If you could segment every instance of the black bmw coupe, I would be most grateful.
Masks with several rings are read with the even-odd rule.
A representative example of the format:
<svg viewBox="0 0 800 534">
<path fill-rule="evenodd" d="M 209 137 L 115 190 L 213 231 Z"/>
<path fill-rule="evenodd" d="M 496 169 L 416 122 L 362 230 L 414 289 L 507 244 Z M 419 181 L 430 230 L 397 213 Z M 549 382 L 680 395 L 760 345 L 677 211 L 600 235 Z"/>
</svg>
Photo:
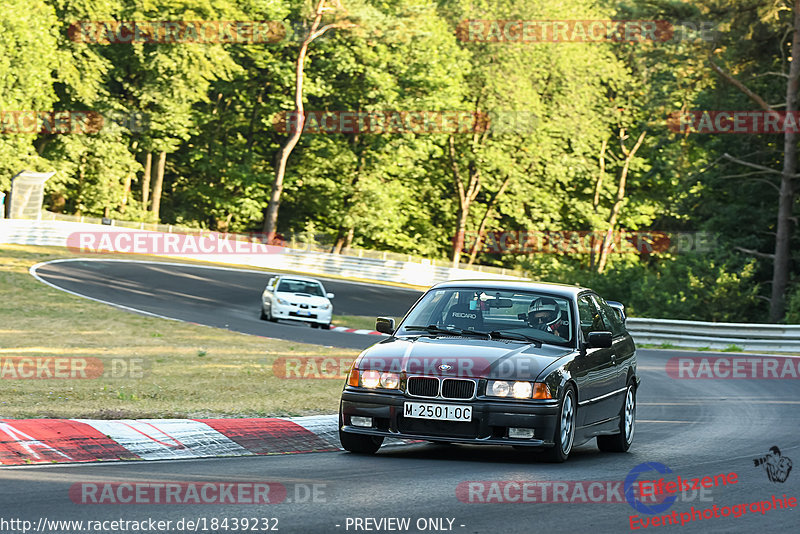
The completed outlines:
<svg viewBox="0 0 800 534">
<path fill-rule="evenodd" d="M 387 437 L 454 443 L 485 444 L 540 448 L 550 461 L 564 462 L 574 447 L 596 437 L 600 450 L 624 452 L 630 448 L 634 434 L 638 379 L 634 343 L 625 326 L 624 306 L 607 302 L 590 289 L 558 284 L 485 280 L 447 282 L 434 286 L 419 299 L 396 329 L 393 319 L 378 318 L 375 329 L 391 336 L 362 352 L 351 369 L 341 397 L 339 421 L 340 442 L 346 450 L 356 453 L 375 453 Z"/>
</svg>

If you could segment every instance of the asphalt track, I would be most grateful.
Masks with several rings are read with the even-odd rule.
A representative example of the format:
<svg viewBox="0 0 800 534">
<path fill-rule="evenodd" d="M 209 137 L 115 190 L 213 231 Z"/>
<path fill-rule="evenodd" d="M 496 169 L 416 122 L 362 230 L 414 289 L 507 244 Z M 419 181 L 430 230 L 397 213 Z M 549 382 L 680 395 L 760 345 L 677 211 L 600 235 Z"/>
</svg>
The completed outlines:
<svg viewBox="0 0 800 534">
<path fill-rule="evenodd" d="M 659 462 L 674 471 L 670 476 L 649 472 L 641 478 L 706 477 L 735 471 L 738 483 L 709 490 L 704 496 L 686 494 L 659 516 L 671 513 L 771 500 L 773 495 L 800 498 L 800 475 L 797 466 L 784 483 L 769 481 L 763 468 L 754 466 L 753 459 L 763 456 L 774 445 L 797 464 L 800 415 L 800 382 L 796 380 L 676 380 L 665 373 L 666 360 L 677 355 L 694 355 L 686 351 L 639 350 L 639 369 L 642 381 L 639 393 L 635 444 L 627 454 L 600 453 L 592 441 L 576 449 L 565 464 L 556 465 L 538 462 L 534 454 L 502 447 L 451 446 L 422 444 L 381 450 L 374 458 L 340 452 L 200 460 L 5 468 L 0 471 L 0 531 L 17 533 L 1 520 L 26 519 L 37 525 L 40 520 L 171 520 L 172 533 L 190 531 L 175 529 L 178 521 L 205 519 L 207 528 L 198 532 L 232 532 L 232 518 L 278 518 L 279 533 L 395 532 L 399 530 L 354 530 L 354 518 L 411 518 L 408 532 L 511 533 L 551 532 L 564 533 L 614 533 L 631 531 L 629 516 L 646 517 L 626 503 L 583 503 L 570 492 L 569 502 L 470 503 L 459 500 L 455 488 L 467 481 L 623 481 L 631 469 L 644 462 Z M 72 484 L 86 482 L 178 482 L 279 482 L 289 487 L 289 502 L 269 505 L 223 504 L 75 504 L 68 494 Z M 61 266 L 47 273 L 48 280 L 78 284 L 90 273 L 96 277 L 87 287 L 108 296 L 107 284 L 123 274 L 133 279 L 121 293 L 145 303 L 155 294 L 160 306 L 180 310 L 184 307 L 166 305 L 180 296 L 198 273 L 187 268 L 177 274 L 142 265 L 149 276 L 136 276 L 135 266 Z M 696 520 L 681 526 L 651 526 L 647 532 L 797 532 L 800 508 L 748 512 L 744 516 Z M 263 274 L 256 279 L 228 279 L 226 273 L 212 293 L 196 299 L 197 313 L 253 315 L 243 293 L 264 283 Z M 323 493 L 315 500 L 298 502 L 293 489 L 296 484 L 317 485 Z M 419 529 L 416 520 L 430 518 L 453 519 L 451 530 Z M 213 295 L 242 294 L 235 310 L 227 310 L 229 296 L 214 304 Z M 229 520 L 228 528 L 210 528 L 212 518 Z M 346 301 L 347 289 L 330 287 Z M 153 285 L 153 272 L 167 277 Z M 184 280 L 182 290 L 167 281 Z M 200 322 L 211 325 L 215 318 L 209 317 Z M 206 284 L 206 276 L 196 282 Z"/>
<path fill-rule="evenodd" d="M 640 355 L 642 381 L 634 446 L 628 454 L 600 453 L 592 442 L 578 448 L 564 465 L 539 463 L 531 453 L 501 447 L 449 446 L 424 444 L 381 450 L 374 458 L 340 452 L 201 460 L 7 468 L 0 471 L 0 519 L 53 520 L 172 520 L 183 520 L 277 517 L 279 532 L 316 533 L 357 532 L 346 528 L 348 518 L 411 517 L 411 532 L 419 532 L 414 523 L 421 518 L 454 518 L 452 531 L 460 533 L 613 533 L 630 531 L 629 516 L 637 514 L 627 503 L 462 503 L 455 494 L 458 484 L 467 481 L 573 481 L 577 480 L 622 481 L 631 469 L 644 462 L 661 462 L 683 477 L 700 477 L 735 472 L 739 476 L 736 484 L 711 490 L 704 496 L 687 494 L 663 514 L 746 503 L 771 499 L 771 495 L 799 497 L 800 475 L 796 468 L 784 483 L 770 482 L 763 469 L 754 466 L 753 459 L 764 455 L 773 444 L 779 446 L 783 455 L 798 462 L 799 389 L 797 380 L 674 380 L 663 371 L 667 359 L 677 354 L 669 351 L 641 350 Z M 289 500 L 296 500 L 294 484 L 322 485 L 316 502 L 286 502 L 271 505 L 147 504 L 75 504 L 67 494 L 72 484 L 84 482 L 173 482 L 177 481 L 280 482 L 289 487 Z M 800 511 L 795 508 L 692 522 L 683 526 L 651 527 L 647 531 L 700 532 L 796 532 Z M 648 479 L 663 476 L 650 471 Z"/>
<path fill-rule="evenodd" d="M 363 349 L 375 343 L 379 337 L 313 329 L 305 323 L 286 321 L 275 323 L 259 320 L 260 296 L 271 274 L 267 272 L 163 262 L 98 260 L 70 260 L 49 263 L 38 268 L 37 273 L 43 280 L 62 289 L 88 297 L 162 316 L 245 333 L 287 340 L 354 349 Z M 415 290 L 317 277 L 335 297 L 332 301 L 335 314 L 402 317 L 422 293 Z"/>
</svg>

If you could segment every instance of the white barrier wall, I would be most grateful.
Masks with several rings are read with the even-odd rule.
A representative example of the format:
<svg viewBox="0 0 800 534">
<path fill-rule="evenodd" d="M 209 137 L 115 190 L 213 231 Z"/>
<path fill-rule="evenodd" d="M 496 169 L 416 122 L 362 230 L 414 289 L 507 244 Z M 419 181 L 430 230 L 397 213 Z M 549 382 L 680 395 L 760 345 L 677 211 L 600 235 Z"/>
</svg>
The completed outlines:
<svg viewBox="0 0 800 534">
<path fill-rule="evenodd" d="M 256 253 L 210 254 L 206 253 L 172 254 L 167 257 L 184 258 L 321 275 L 332 275 L 371 280 L 398 282 L 425 287 L 448 280 L 469 279 L 497 279 L 520 280 L 525 279 L 514 276 L 437 266 L 422 262 L 409 262 L 368 258 L 298 250 L 286 247 L 261 247 L 263 252 Z M 76 233 L 121 232 L 133 232 L 138 233 L 147 231 L 107 225 L 62 221 L 44 221 L 13 219 L 0 220 L 0 243 L 65 247 L 69 236 Z M 76 238 L 69 243 L 73 245 L 80 243 Z"/>
</svg>

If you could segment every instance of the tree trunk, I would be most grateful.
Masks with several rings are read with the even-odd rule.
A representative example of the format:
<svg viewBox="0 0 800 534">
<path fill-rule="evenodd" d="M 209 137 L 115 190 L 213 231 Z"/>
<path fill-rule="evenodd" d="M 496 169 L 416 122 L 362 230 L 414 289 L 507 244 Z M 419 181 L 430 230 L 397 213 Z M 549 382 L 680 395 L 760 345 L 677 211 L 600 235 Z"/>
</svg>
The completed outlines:
<svg viewBox="0 0 800 534">
<path fill-rule="evenodd" d="M 144 171 L 142 185 L 142 206 L 144 211 L 148 210 L 149 197 L 150 193 L 151 170 L 152 164 L 152 153 L 148 151 L 146 155 Z"/>
<path fill-rule="evenodd" d="M 784 319 L 785 313 L 785 295 L 788 284 L 790 264 L 790 240 L 792 229 L 792 210 L 794 199 L 794 191 L 793 178 L 797 171 L 797 135 L 793 129 L 785 129 L 784 138 L 784 157 L 779 198 L 778 216 L 773 268 L 773 278 L 771 294 L 769 315 L 772 322 L 778 322 Z M 797 56 L 800 51 L 800 0 L 794 0 L 794 22 L 791 52 L 791 61 L 786 91 L 786 114 L 794 113 L 797 109 L 798 80 L 800 76 L 800 61 Z"/>
<path fill-rule="evenodd" d="M 152 210 L 156 222 L 159 222 L 160 206 L 165 168 L 166 152 L 162 150 L 159 155 L 159 158 L 157 166 L 156 179 L 153 186 Z"/>
<path fill-rule="evenodd" d="M 629 167 L 631 161 L 643 142 L 646 134 L 646 130 L 641 133 L 634 146 L 630 151 L 626 149 L 624 144 L 626 137 L 623 129 L 620 134 L 622 152 L 625 158 L 619 181 L 615 203 L 612 208 L 608 221 L 608 228 L 603 240 L 598 263 L 597 271 L 600 275 L 604 270 L 613 244 L 613 231 L 617 221 L 625 195 L 626 184 Z"/>
<path fill-rule="evenodd" d="M 120 213 L 124 213 L 131 190 L 132 176 L 131 174 L 128 174 L 124 180 L 123 189 L 123 193 L 122 198 L 120 204 Z"/>
<path fill-rule="evenodd" d="M 511 178 L 507 176 L 498 190 L 494 194 L 488 203 L 486 210 L 483 216 L 478 229 L 476 240 L 472 247 L 468 262 L 468 266 L 472 266 L 476 258 L 478 252 L 483 241 L 489 216 L 492 211 L 497 200 L 504 192 Z"/>
<path fill-rule="evenodd" d="M 343 26 L 340 24 L 329 24 L 319 29 L 323 13 L 331 9 L 326 7 L 326 0 L 319 0 L 315 12 L 314 19 L 308 34 L 303 41 L 299 50 L 296 65 L 295 106 L 294 112 L 296 119 L 296 125 L 276 155 L 275 170 L 275 179 L 273 183 L 265 217 L 263 229 L 267 242 L 272 242 L 275 236 L 279 209 L 288 158 L 300 139 L 305 122 L 303 100 L 304 65 L 310 43 L 330 29 Z"/>
<path fill-rule="evenodd" d="M 599 159 L 599 175 L 595 185 L 595 189 L 593 199 L 593 211 L 597 214 L 599 205 L 600 197 L 605 174 L 605 156 L 608 140 L 604 139 L 602 143 Z M 590 269 L 595 269 L 596 258 L 600 251 L 601 241 L 596 238 L 593 226 L 592 230 L 591 241 L 590 263 L 589 265 Z"/>
<path fill-rule="evenodd" d="M 466 189 L 461 178 L 456 157 L 455 145 L 452 134 L 449 138 L 449 153 L 455 188 L 458 196 L 459 203 L 456 230 L 453 242 L 452 261 L 451 266 L 456 269 L 459 264 L 461 255 L 464 247 L 466 225 L 469 215 L 469 211 L 472 203 L 477 196 L 481 186 L 480 181 L 480 172 L 471 161 L 468 167 L 468 183 Z"/>
</svg>

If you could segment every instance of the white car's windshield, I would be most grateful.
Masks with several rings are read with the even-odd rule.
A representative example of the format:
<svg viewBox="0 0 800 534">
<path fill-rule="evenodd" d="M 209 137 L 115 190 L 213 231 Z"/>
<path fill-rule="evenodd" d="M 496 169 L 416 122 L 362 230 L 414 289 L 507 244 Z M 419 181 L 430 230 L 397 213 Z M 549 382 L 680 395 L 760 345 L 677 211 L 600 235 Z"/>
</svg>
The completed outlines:
<svg viewBox="0 0 800 534">
<path fill-rule="evenodd" d="M 297 293 L 302 293 L 314 296 L 324 296 L 324 293 L 319 283 L 310 281 L 287 279 L 280 280 L 277 290 L 278 292 Z"/>
<path fill-rule="evenodd" d="M 398 330 L 397 335 L 418 335 L 425 332 L 442 334 L 449 330 L 458 335 L 478 335 L 483 332 L 488 337 L 526 340 L 561 345 L 573 345 L 574 318 L 569 299 L 535 292 L 509 290 L 448 288 L 430 291 L 415 307 Z"/>
</svg>

